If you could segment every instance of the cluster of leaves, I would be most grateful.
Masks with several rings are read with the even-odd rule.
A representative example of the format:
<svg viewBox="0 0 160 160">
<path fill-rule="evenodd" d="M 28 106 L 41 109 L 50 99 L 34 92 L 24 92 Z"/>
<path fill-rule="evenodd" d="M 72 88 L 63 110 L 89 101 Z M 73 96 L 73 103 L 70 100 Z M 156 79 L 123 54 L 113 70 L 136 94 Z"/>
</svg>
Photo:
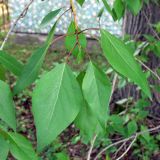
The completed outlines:
<svg viewBox="0 0 160 160">
<path fill-rule="evenodd" d="M 86 54 L 85 49 L 87 45 L 87 41 L 84 32 L 80 30 L 76 23 L 72 21 L 69 26 L 68 31 L 66 35 L 65 42 L 66 49 L 69 53 L 65 62 L 58 65 L 50 71 L 43 75 L 38 79 L 39 72 L 42 66 L 46 54 L 54 38 L 54 32 L 59 19 L 59 17 L 52 27 L 44 44 L 37 49 L 28 60 L 26 64 L 21 63 L 4 51 L 5 50 L 0 51 L 0 62 L 3 66 L 17 77 L 17 81 L 12 91 L 10 90 L 9 86 L 6 82 L 0 81 L 0 118 L 12 132 L 2 126 L 0 130 L 0 145 L 5 147 L 0 148 L 0 159 L 6 159 L 9 150 L 15 158 L 19 160 L 34 160 L 38 159 L 38 155 L 49 145 L 70 125 L 74 123 L 76 127 L 80 129 L 80 134 L 84 137 L 86 141 L 90 141 L 95 134 L 99 136 L 105 134 L 111 135 L 116 132 L 125 137 L 131 136 L 133 134 L 139 129 L 144 129 L 143 123 L 139 126 L 136 124 L 146 116 L 143 105 L 137 103 L 134 108 L 130 108 L 124 116 L 114 115 L 110 116 L 109 105 L 111 97 L 112 86 L 109 78 L 101 68 L 91 61 L 88 64 L 87 69 L 79 73 L 75 74 L 67 63 L 70 56 L 72 55 L 77 58 L 78 62 L 82 60 Z M 145 97 L 151 98 L 150 86 L 147 81 L 147 77 L 136 60 L 133 50 L 120 39 L 111 34 L 108 31 L 100 29 L 100 44 L 103 51 L 104 55 L 113 69 L 121 76 L 128 79 L 139 86 L 145 95 Z M 34 82 L 37 80 L 37 82 L 32 95 L 32 111 L 36 128 L 37 138 L 37 151 L 34 150 L 31 144 L 27 139 L 16 132 L 16 125 L 15 106 L 13 101 L 13 97 L 21 92 Z M 112 10 L 106 0 L 102 0 L 105 7 L 115 20 L 122 18 L 126 6 L 130 10 L 135 14 L 138 13 L 142 6 L 142 0 L 129 1 L 115 0 Z M 58 9 L 51 12 L 42 20 L 41 26 L 45 26 L 60 13 L 62 9 Z M 148 137 L 145 136 L 140 139 L 141 143 L 147 145 L 152 138 L 148 133 Z M 83 0 L 76 0 L 81 6 L 85 1 Z M 156 43 L 154 49 L 159 47 L 159 43 Z M 62 154 L 58 156 L 67 157 Z"/>
</svg>

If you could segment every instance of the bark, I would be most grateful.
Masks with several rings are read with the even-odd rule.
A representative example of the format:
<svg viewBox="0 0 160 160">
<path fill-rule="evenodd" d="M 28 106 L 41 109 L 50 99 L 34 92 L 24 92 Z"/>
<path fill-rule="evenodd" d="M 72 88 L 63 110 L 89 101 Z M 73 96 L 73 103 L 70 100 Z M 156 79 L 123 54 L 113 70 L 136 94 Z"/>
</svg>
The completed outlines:
<svg viewBox="0 0 160 160">
<path fill-rule="evenodd" d="M 160 21 L 160 6 L 152 2 L 150 2 L 150 4 L 144 6 L 143 8 L 137 16 L 132 16 L 134 15 L 129 12 L 126 12 L 123 23 L 123 33 L 126 34 L 132 35 L 132 38 L 137 39 L 141 39 L 143 38 L 143 34 L 149 34 L 154 36 L 157 37 L 155 34 L 155 30 L 153 28 L 150 24 L 154 24 Z"/>
</svg>

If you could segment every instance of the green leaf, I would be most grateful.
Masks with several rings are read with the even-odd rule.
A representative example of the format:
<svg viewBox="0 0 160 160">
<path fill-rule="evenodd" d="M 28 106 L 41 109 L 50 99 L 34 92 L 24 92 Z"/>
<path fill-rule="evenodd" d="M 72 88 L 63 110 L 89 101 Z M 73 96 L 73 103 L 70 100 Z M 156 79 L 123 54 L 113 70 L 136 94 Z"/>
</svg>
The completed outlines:
<svg viewBox="0 0 160 160">
<path fill-rule="evenodd" d="M 85 99 L 91 108 L 91 109 L 95 114 L 95 115 L 99 121 L 103 128 L 104 128 L 109 114 L 109 102 L 111 94 L 111 85 L 107 77 L 104 72 L 99 69 L 96 65 L 91 62 L 90 63 L 83 81 L 82 88 L 84 96 Z"/>
<path fill-rule="evenodd" d="M 53 19 L 54 18 L 58 15 L 61 10 L 61 8 L 56 10 L 55 10 L 48 13 L 43 19 L 40 25 L 42 27 L 46 26 L 46 25 L 52 21 Z"/>
<path fill-rule="evenodd" d="M 38 145 L 38 149 L 41 150 L 46 146 L 50 144 L 63 130 L 73 122 L 79 112 L 80 108 L 81 107 L 83 102 L 82 93 L 78 83 L 73 73 L 69 67 L 65 64 L 60 64 L 53 69 L 42 77 L 37 84 L 35 90 L 34 90 L 32 99 L 33 104 L 32 111 L 34 116 L 37 133 Z M 76 95 L 75 93 L 76 90 Z M 46 135 L 47 132 L 47 137 Z"/>
<path fill-rule="evenodd" d="M 10 151 L 13 156 L 18 160 L 38 160 L 38 157 L 33 148 L 31 143 L 24 137 L 21 135 L 17 133 L 8 133 L 10 142 Z"/>
<path fill-rule="evenodd" d="M 55 24 L 52 28 L 49 34 L 45 43 L 42 47 L 37 49 L 32 55 L 28 62 L 27 63 L 24 67 L 22 73 L 17 82 L 15 86 L 13 92 L 15 93 L 13 94 L 18 94 L 20 92 L 28 86 L 33 82 L 34 82 L 38 75 L 40 69 L 43 63 L 45 56 L 50 45 L 53 38 L 56 25 L 56 22 Z"/>
<path fill-rule="evenodd" d="M 156 43 L 155 41 L 154 48 L 154 54 L 159 57 L 160 57 L 160 42 L 158 40 Z M 153 47 L 153 44 L 152 45 Z"/>
<path fill-rule="evenodd" d="M 128 136 L 130 136 L 134 134 L 137 130 L 138 129 L 136 121 L 132 120 L 132 121 L 128 123 L 127 127 L 128 131 Z"/>
<path fill-rule="evenodd" d="M 124 136 L 126 136 L 126 131 L 124 126 L 124 122 L 123 118 L 118 115 L 113 115 L 109 117 L 109 119 L 111 122 L 110 126 L 111 124 L 111 126 L 114 130 L 115 131 L 119 133 Z"/>
<path fill-rule="evenodd" d="M 76 29 L 75 24 L 76 23 L 72 22 L 71 23 L 69 26 L 67 34 L 69 36 L 66 36 L 65 40 L 65 44 L 66 48 L 69 52 L 72 51 L 72 53 L 75 57 L 76 56 L 85 49 L 87 45 L 87 41 L 85 36 L 84 33 L 82 33 L 78 34 L 78 36 L 74 33 L 76 33 Z M 75 48 L 75 46 L 77 42 L 77 38 L 78 39 L 78 43 L 79 45 L 78 44 Z M 80 29 L 78 29 L 78 32 L 80 32 Z"/>
<path fill-rule="evenodd" d="M 119 20 L 123 17 L 124 13 L 125 10 L 123 1 L 121 0 L 115 0 L 114 3 L 113 8 L 117 16 L 118 21 Z"/>
<path fill-rule="evenodd" d="M 16 121 L 15 110 L 15 106 L 12 99 L 12 94 L 8 85 L 2 81 L 0 81 L 0 118 L 5 122 L 13 129 L 15 130 L 16 128 Z"/>
<path fill-rule="evenodd" d="M 107 2 L 106 0 L 102 0 L 103 3 L 106 9 L 115 21 L 116 19 L 117 21 L 117 18 L 115 12 L 113 12 L 110 6 Z"/>
<path fill-rule="evenodd" d="M 99 122 L 95 113 L 92 109 L 87 103 L 84 99 L 84 104 L 83 104 L 79 113 L 75 121 L 75 126 L 79 128 L 82 136 L 89 141 L 93 138 L 94 134 L 98 134 L 97 135 L 103 130 Z"/>
<path fill-rule="evenodd" d="M 6 74 L 5 76 L 6 71 L 4 67 L 0 64 L 0 80 L 5 81 L 6 79 Z"/>
<path fill-rule="evenodd" d="M 141 87 L 141 88 L 148 97 L 151 97 L 151 95 L 147 80 L 144 73 L 142 72 L 141 68 L 134 58 L 133 54 L 128 49 L 124 43 L 119 39 L 112 35 L 107 31 L 101 30 L 101 46 L 106 57 L 108 61 L 112 66 L 115 70 L 124 76 L 130 79 Z"/>
<path fill-rule="evenodd" d="M 63 152 L 59 153 L 56 153 L 55 156 L 56 156 L 56 160 L 70 160 L 67 154 Z"/>
<path fill-rule="evenodd" d="M 84 4 L 85 0 L 75 0 L 82 6 Z"/>
<path fill-rule="evenodd" d="M 22 64 L 19 62 L 13 57 L 4 51 L 2 50 L 0 50 L 0 63 L 5 66 L 6 70 L 7 69 L 17 76 L 19 76 L 22 72 L 23 68 L 23 64 Z"/>
<path fill-rule="evenodd" d="M 133 1 L 129 0 L 125 0 L 125 2 L 129 10 L 135 15 L 137 15 L 141 9 L 143 5 L 142 0 L 131 0 Z"/>
<path fill-rule="evenodd" d="M 94 111 L 93 112 L 91 108 L 85 100 L 84 99 L 83 104 L 79 113 L 75 121 L 75 125 L 80 129 L 80 132 L 84 139 L 88 141 L 88 142 L 93 138 L 94 134 L 95 134 L 99 135 L 98 134 L 103 131 L 103 130 L 97 118 L 97 116 L 95 116 L 95 112 Z M 79 82 L 80 86 L 82 86 L 83 80 L 86 73 L 87 72 L 83 71 L 82 72 L 81 71 L 77 77 L 77 81 Z"/>
<path fill-rule="evenodd" d="M 104 7 L 102 7 L 98 13 L 97 17 L 100 18 L 101 18 L 104 12 Z"/>
<path fill-rule="evenodd" d="M 0 137 L 0 160 L 6 160 L 8 155 L 9 150 L 9 146 L 6 140 L 1 136 Z"/>
</svg>

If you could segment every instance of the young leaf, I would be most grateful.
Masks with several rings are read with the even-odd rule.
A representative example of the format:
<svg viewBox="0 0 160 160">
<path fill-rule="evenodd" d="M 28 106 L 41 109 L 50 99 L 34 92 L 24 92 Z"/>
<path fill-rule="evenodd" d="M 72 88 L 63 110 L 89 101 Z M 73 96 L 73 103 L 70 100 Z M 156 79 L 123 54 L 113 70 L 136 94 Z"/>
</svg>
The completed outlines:
<svg viewBox="0 0 160 160">
<path fill-rule="evenodd" d="M 112 17 L 114 19 L 112 20 L 117 20 L 117 18 L 115 12 L 113 12 L 110 6 L 107 2 L 106 0 L 102 0 L 103 3 L 106 9 Z"/>
<path fill-rule="evenodd" d="M 79 52 L 80 49 L 82 50 L 86 48 L 87 44 L 87 41 L 85 35 L 83 33 L 79 34 L 78 35 L 78 36 L 74 33 L 76 33 L 76 29 L 75 24 L 74 22 L 71 22 L 70 26 L 69 26 L 67 34 L 70 35 L 66 37 L 65 40 L 65 44 L 66 48 L 69 52 L 72 51 L 72 54 L 75 56 L 77 56 Z M 79 44 L 75 47 L 75 46 L 77 42 L 77 39 Z M 80 29 L 78 29 L 78 31 L 79 33 Z M 80 45 L 80 48 L 79 47 Z"/>
<path fill-rule="evenodd" d="M 11 154 L 18 160 L 38 160 L 38 157 L 33 148 L 31 144 L 26 138 L 21 135 L 17 133 L 15 133 L 11 132 L 13 133 L 8 133 L 10 144 L 10 146 L 9 144 Z"/>
<path fill-rule="evenodd" d="M 134 134 L 137 130 L 138 129 L 137 124 L 135 120 L 132 120 L 132 121 L 128 123 L 127 127 L 128 131 L 128 136 L 130 136 Z"/>
<path fill-rule="evenodd" d="M 50 144 L 63 130 L 73 122 L 79 112 L 80 108 L 81 107 L 83 102 L 82 93 L 78 83 L 74 75 L 69 67 L 65 64 L 61 64 L 57 66 L 53 69 L 53 70 L 44 75 L 39 81 L 33 93 L 32 101 L 33 103 L 32 111 L 34 116 L 35 123 L 37 131 L 38 147 L 39 150 L 41 150 L 46 146 Z M 75 93 L 76 90 L 76 95 Z"/>
<path fill-rule="evenodd" d="M 0 137 L 0 160 L 6 160 L 8 155 L 9 149 L 9 145 L 5 139 L 1 136 Z"/>
<path fill-rule="evenodd" d="M 102 7 L 99 12 L 97 16 L 99 18 L 101 18 L 104 12 L 104 7 Z"/>
<path fill-rule="evenodd" d="M 111 91 L 111 85 L 107 77 L 96 65 L 91 62 L 90 63 L 83 81 L 82 88 L 85 100 L 86 100 L 89 105 L 90 108 L 95 115 L 102 126 L 104 129 L 109 112 L 109 102 Z"/>
<path fill-rule="evenodd" d="M 56 17 L 59 13 L 61 11 L 61 7 L 60 9 L 55 10 L 48 13 L 43 19 L 40 25 L 42 27 L 46 26 L 49 22 L 50 24 L 50 20 L 51 22 L 55 16 Z"/>
<path fill-rule="evenodd" d="M 123 118 L 118 115 L 113 115 L 109 117 L 110 122 L 111 120 L 110 124 L 114 131 L 118 132 L 119 133 L 124 136 L 126 136 L 126 129 L 123 124 L 124 124 L 124 122 Z"/>
<path fill-rule="evenodd" d="M 130 53 L 130 51 L 121 40 L 112 35 L 107 31 L 103 30 L 101 30 L 101 46 L 105 55 L 105 56 L 114 69 L 121 74 L 130 79 L 141 87 L 141 88 L 148 97 L 151 97 L 151 95 L 147 80 L 139 65 L 135 60 L 132 53 Z"/>
<path fill-rule="evenodd" d="M 63 152 L 59 152 L 61 153 L 57 153 L 55 154 L 56 160 L 70 160 L 67 154 Z"/>
<path fill-rule="evenodd" d="M 86 0 L 75 0 L 82 6 L 85 1 Z"/>
<path fill-rule="evenodd" d="M 23 64 L 22 64 L 19 62 L 13 57 L 9 55 L 9 54 L 2 50 L 0 50 L 0 63 L 5 66 L 6 70 L 7 69 L 17 76 L 19 76 L 22 72 L 23 68 Z"/>
<path fill-rule="evenodd" d="M 24 67 L 22 73 L 17 82 L 14 88 L 14 94 L 18 94 L 20 92 L 32 83 L 37 77 L 40 69 L 43 63 L 43 61 L 54 35 L 54 31 L 56 26 L 56 22 L 55 24 L 52 28 L 49 34 L 45 43 L 42 47 L 37 49 L 32 55 L 28 62 L 27 63 Z"/>
<path fill-rule="evenodd" d="M 0 82 L 0 118 L 9 125 L 12 129 L 16 130 L 16 123 L 15 108 L 12 98 L 12 94 L 9 87 L 5 82 L 1 81 Z"/>
</svg>

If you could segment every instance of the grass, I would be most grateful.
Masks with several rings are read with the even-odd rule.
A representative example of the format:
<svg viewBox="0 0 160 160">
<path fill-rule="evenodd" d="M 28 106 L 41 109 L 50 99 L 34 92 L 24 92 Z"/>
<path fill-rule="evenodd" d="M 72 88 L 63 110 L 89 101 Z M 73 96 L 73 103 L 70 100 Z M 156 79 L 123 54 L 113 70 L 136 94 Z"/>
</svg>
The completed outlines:
<svg viewBox="0 0 160 160">
<path fill-rule="evenodd" d="M 41 43 L 39 43 L 35 40 L 33 43 L 33 40 L 29 38 L 27 43 L 20 44 L 15 41 L 16 37 L 16 35 L 12 35 L 9 40 L 6 44 L 4 50 L 8 52 L 9 54 L 13 56 L 18 60 L 24 63 L 26 63 L 29 58 L 40 45 L 41 47 Z M 44 61 L 43 68 L 45 70 L 49 70 L 54 67 L 55 64 L 56 66 L 56 63 L 60 63 L 65 61 L 65 58 L 67 54 L 65 49 L 64 46 L 63 40 L 59 43 L 55 44 L 55 46 L 50 47 Z M 95 61 L 100 66 L 104 68 L 106 68 L 107 63 L 104 57 L 103 56 L 101 51 L 98 45 L 100 45 L 95 41 L 91 41 L 88 43 L 88 47 L 87 51 L 91 60 Z M 69 64 L 71 65 L 73 69 L 78 70 L 82 70 L 86 67 L 85 63 L 89 60 L 87 54 L 86 54 L 85 58 L 81 63 L 77 63 L 76 58 L 75 58 L 71 56 Z M 5 34 L 1 32 L 0 37 L 0 43 L 2 43 L 2 39 L 3 39 Z M 31 41 L 31 43 L 28 42 Z"/>
</svg>

